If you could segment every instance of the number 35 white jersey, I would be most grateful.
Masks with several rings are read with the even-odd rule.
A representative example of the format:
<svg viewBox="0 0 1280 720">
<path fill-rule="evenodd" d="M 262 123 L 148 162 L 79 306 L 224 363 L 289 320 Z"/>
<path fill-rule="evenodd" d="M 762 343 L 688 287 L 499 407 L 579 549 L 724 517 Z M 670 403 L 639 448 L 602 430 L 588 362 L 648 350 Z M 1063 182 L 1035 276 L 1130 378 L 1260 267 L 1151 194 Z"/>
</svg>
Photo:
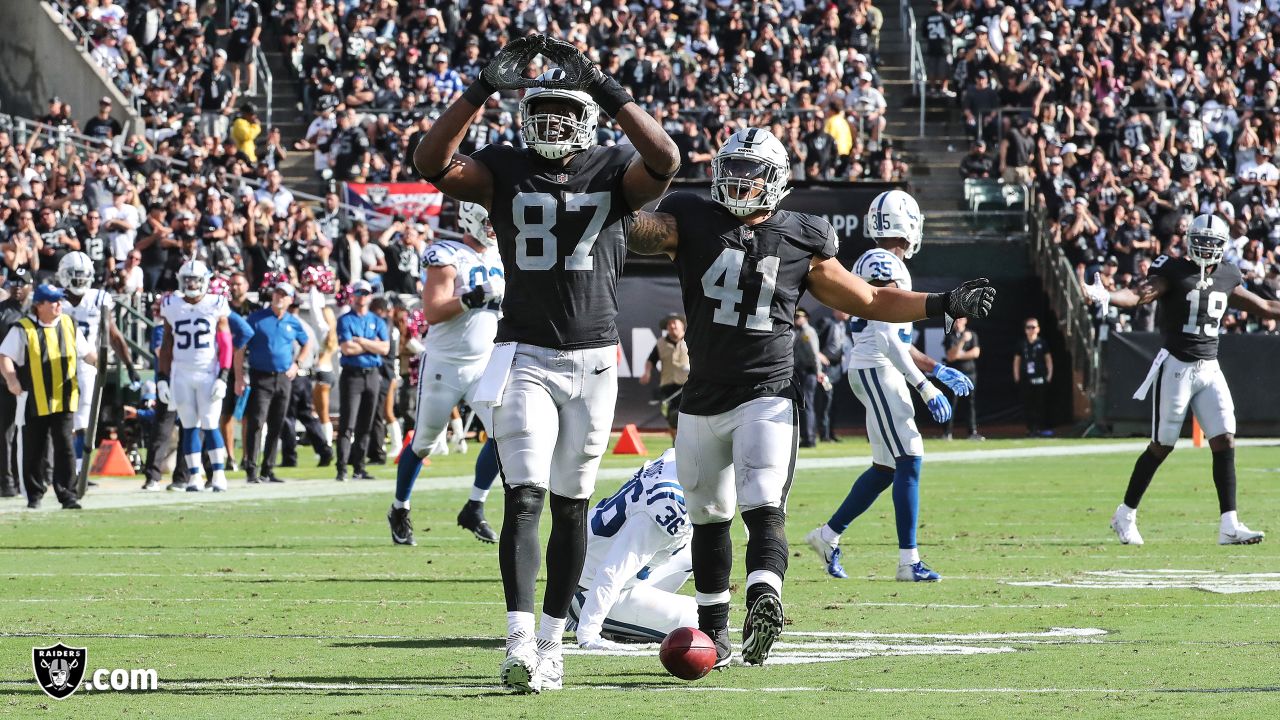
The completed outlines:
<svg viewBox="0 0 1280 720">
<path fill-rule="evenodd" d="M 890 354 L 894 349 L 891 344 L 910 344 L 912 337 L 912 324 L 871 321 L 859 318 L 850 318 L 848 326 L 853 346 L 852 350 L 847 356 L 845 366 L 850 369 L 862 369 L 894 365 Z M 852 273 L 869 281 L 893 281 L 899 289 L 912 290 L 911 276 L 902 260 L 893 253 L 883 249 L 877 248 L 864 253 L 854 265 Z"/>
<path fill-rule="evenodd" d="M 178 373 L 179 369 L 196 372 L 214 372 L 217 368 L 217 350 L 214 337 L 219 320 L 229 316 L 230 309 L 225 297 L 206 293 L 197 303 L 190 303 L 178 294 L 170 294 L 165 297 L 161 306 L 161 316 L 168 324 L 173 334 L 173 376 Z"/>
<path fill-rule="evenodd" d="M 63 312 L 71 317 L 83 333 L 90 347 L 96 349 L 98 345 L 102 318 L 103 314 L 111 312 L 114 302 L 110 294 L 100 289 L 89 289 L 82 296 L 78 305 L 73 305 L 69 302 L 63 302 Z"/>
<path fill-rule="evenodd" d="M 453 363 L 470 363 L 485 360 L 492 349 L 500 315 L 501 300 L 494 300 L 480 308 L 466 309 L 459 315 L 447 321 L 431 325 L 425 340 L 426 352 L 434 359 L 441 359 Z M 496 248 L 480 253 L 464 243 L 450 240 L 440 240 L 428 246 L 421 257 L 424 277 L 429 267 L 453 267 L 456 271 L 452 296 L 458 297 L 486 284 L 500 293 L 505 284 L 503 266 Z"/>
<path fill-rule="evenodd" d="M 687 516 L 683 489 L 677 479 L 675 449 L 668 449 L 662 456 L 646 464 L 612 496 L 599 502 L 590 514 L 587 555 L 579 585 L 590 588 L 595 582 L 598 573 L 605 572 L 619 559 L 629 556 L 631 563 L 652 568 L 660 566 L 689 542 L 692 532 Z M 628 587 L 636 582 L 634 571 L 622 587 Z M 626 547 L 617 547 L 618 542 L 626 543 Z"/>
</svg>

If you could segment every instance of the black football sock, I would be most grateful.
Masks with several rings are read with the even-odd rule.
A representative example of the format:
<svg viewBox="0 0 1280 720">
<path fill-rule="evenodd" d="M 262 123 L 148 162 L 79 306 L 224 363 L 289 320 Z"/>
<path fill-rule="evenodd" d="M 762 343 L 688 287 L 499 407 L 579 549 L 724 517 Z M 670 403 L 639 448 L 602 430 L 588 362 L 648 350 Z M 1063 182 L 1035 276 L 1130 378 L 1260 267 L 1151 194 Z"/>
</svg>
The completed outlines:
<svg viewBox="0 0 1280 720">
<path fill-rule="evenodd" d="M 505 514 L 499 541 L 499 563 L 504 589 L 507 611 L 534 612 L 534 592 L 540 560 L 539 525 L 546 491 L 533 486 L 505 486 L 504 502 Z"/>
<path fill-rule="evenodd" d="M 741 513 L 749 535 L 746 553 L 746 566 L 748 574 L 746 600 L 748 609 L 761 593 L 771 591 L 780 596 L 782 591 L 780 586 L 788 565 L 788 546 L 785 534 L 785 512 L 779 508 L 761 507 Z"/>
<path fill-rule="evenodd" d="M 1235 456 L 1234 448 L 1225 448 L 1227 449 L 1212 452 L 1212 472 L 1220 507 L 1220 514 L 1237 510 L 1236 499 L 1236 479 Z"/>
<path fill-rule="evenodd" d="M 554 618 L 565 618 L 574 594 L 576 593 L 586 554 L 586 522 L 589 499 L 570 499 L 552 493 L 550 497 L 550 507 L 552 515 L 552 526 L 547 547 L 547 583 L 544 595 L 543 613 Z"/>
<path fill-rule="evenodd" d="M 1136 509 L 1151 482 L 1163 459 L 1158 457 L 1148 449 L 1144 450 L 1136 461 L 1124 498 L 1124 505 Z"/>
<path fill-rule="evenodd" d="M 695 589 L 697 593 L 699 624 L 700 629 L 708 631 L 727 628 L 729 609 L 729 589 L 732 560 L 731 520 L 693 526 L 691 550 Z"/>
</svg>

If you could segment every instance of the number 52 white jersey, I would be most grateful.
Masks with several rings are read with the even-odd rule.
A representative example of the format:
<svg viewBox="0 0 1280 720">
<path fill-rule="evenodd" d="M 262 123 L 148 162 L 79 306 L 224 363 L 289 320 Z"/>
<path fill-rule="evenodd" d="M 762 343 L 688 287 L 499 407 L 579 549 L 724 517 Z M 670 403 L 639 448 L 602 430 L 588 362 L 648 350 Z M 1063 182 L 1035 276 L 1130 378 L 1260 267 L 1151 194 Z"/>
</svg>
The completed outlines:
<svg viewBox="0 0 1280 720">
<path fill-rule="evenodd" d="M 173 334 L 173 367 L 196 372 L 211 372 L 217 370 L 217 350 L 214 337 L 219 320 L 229 316 L 230 309 L 225 297 L 207 293 L 197 302 L 191 303 L 176 293 L 165 296 L 161 306 L 161 316 L 168 324 Z"/>
</svg>

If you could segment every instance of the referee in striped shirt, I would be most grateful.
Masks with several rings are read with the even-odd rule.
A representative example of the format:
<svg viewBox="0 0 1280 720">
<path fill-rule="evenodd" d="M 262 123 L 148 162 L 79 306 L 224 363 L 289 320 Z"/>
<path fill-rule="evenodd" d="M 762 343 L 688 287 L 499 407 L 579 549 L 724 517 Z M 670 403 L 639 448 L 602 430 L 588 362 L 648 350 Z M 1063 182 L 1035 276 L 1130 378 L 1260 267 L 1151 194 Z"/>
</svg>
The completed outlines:
<svg viewBox="0 0 1280 720">
<path fill-rule="evenodd" d="M 19 410 L 25 405 L 25 422 L 22 433 L 23 479 L 30 509 L 38 508 L 49 484 L 47 458 L 50 441 L 53 446 L 52 486 L 64 509 L 81 509 L 73 483 L 75 462 L 73 417 L 79 401 L 78 361 L 95 365 L 97 356 L 73 320 L 62 312 L 63 289 L 43 283 L 34 291 L 32 312 L 14 325 L 0 345 L 0 371 L 10 392 L 19 396 Z"/>
</svg>

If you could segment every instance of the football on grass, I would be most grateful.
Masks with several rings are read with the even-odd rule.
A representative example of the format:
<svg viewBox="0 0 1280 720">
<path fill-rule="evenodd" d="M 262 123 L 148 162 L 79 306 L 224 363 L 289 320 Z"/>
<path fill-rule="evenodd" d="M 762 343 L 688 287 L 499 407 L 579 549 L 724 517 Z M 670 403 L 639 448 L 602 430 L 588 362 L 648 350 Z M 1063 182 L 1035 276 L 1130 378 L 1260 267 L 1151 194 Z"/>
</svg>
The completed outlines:
<svg viewBox="0 0 1280 720">
<path fill-rule="evenodd" d="M 699 679 L 708 674 L 717 661 L 716 649 L 713 641 L 704 633 L 698 629 L 690 627 L 680 627 L 668 634 L 661 644 L 660 651 L 660 658 L 663 665 L 669 673 L 676 677 L 690 681 Z"/>
</svg>

